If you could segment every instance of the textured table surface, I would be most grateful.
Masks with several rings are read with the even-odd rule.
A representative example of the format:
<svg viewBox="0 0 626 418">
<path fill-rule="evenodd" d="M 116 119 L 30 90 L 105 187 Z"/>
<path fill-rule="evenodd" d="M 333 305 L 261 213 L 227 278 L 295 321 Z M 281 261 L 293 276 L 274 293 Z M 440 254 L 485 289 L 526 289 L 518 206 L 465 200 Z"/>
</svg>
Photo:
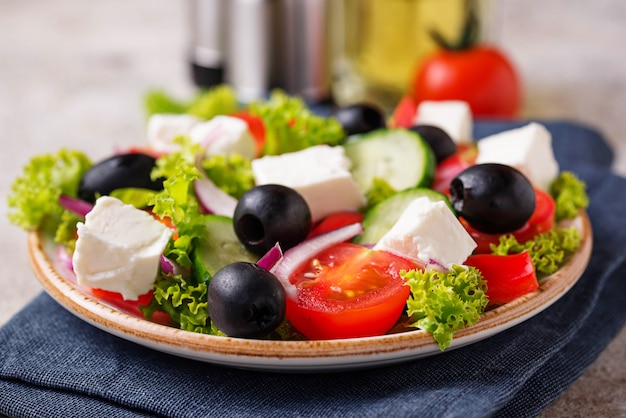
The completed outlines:
<svg viewBox="0 0 626 418">
<path fill-rule="evenodd" d="M 150 87 L 162 87 L 185 98 L 194 90 L 189 82 L 186 58 L 188 40 L 186 3 L 160 0 L 89 2 L 63 0 L 48 2 L 0 2 L 0 127 L 1 136 L 0 166 L 3 172 L 0 181 L 0 250 L 4 257 L 0 267 L 0 326 L 42 290 L 30 271 L 26 257 L 25 234 L 6 221 L 6 198 L 12 181 L 33 154 L 54 151 L 63 146 L 86 150 L 95 158 L 105 156 L 117 145 L 137 144 L 145 140 L 140 97 Z M 541 9 L 514 0 L 501 0 L 494 6 L 491 38 L 507 50 L 523 76 L 525 91 L 524 116 L 535 118 L 564 118 L 588 124 L 604 133 L 617 152 L 615 168 L 622 175 L 626 173 L 626 143 L 623 113 L 626 106 L 626 60 L 623 54 L 617 54 L 626 35 L 626 3 L 616 0 L 602 0 L 588 3 L 557 0 L 542 3 Z M 626 416 L 626 333 L 624 329 L 598 359 L 542 416 L 547 417 L 605 416 Z"/>
</svg>

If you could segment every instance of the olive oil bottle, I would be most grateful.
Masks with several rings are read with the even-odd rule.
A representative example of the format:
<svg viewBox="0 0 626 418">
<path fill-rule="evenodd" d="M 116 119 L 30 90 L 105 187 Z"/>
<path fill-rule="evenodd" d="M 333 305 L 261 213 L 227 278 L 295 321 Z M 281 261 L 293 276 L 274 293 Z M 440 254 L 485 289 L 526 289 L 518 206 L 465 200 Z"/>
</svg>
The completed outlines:
<svg viewBox="0 0 626 418">
<path fill-rule="evenodd" d="M 334 36 L 335 48 L 333 94 L 335 100 L 340 106 L 364 100 L 377 103 L 386 108 L 392 107 L 406 90 L 412 74 L 422 58 L 437 47 L 428 34 L 431 29 L 435 29 L 446 37 L 458 37 L 465 15 L 465 0 L 334 0 L 333 4 Z"/>
</svg>

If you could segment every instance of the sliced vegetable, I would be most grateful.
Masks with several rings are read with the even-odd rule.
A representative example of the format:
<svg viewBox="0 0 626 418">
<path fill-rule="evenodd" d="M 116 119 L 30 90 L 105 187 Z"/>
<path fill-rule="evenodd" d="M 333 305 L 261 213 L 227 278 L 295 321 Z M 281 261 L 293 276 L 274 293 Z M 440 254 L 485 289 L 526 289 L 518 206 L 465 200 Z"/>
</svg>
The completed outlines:
<svg viewBox="0 0 626 418">
<path fill-rule="evenodd" d="M 153 295 L 153 290 L 143 295 L 139 296 L 138 300 L 125 300 L 120 293 L 92 288 L 88 291 L 101 301 L 106 303 L 126 313 L 140 318 L 144 318 L 144 314 L 140 308 L 149 305 Z M 146 317 L 153 322 L 165 325 L 172 325 L 172 318 L 166 313 L 161 311 L 155 311 Z"/>
<path fill-rule="evenodd" d="M 362 222 L 364 217 L 363 213 L 350 211 L 341 211 L 329 215 L 316 224 L 309 234 L 308 239 L 349 225 Z"/>
<path fill-rule="evenodd" d="M 246 249 L 239 241 L 232 227 L 232 218 L 224 216 L 214 215 L 206 215 L 204 224 L 207 231 L 207 239 L 198 244 L 192 254 L 192 274 L 196 283 L 201 283 L 208 282 L 218 270 L 229 264 L 239 261 L 256 262 L 259 257 Z"/>
<path fill-rule="evenodd" d="M 346 226 L 338 229 L 305 241 L 285 252 L 282 262 L 278 266 L 275 273 L 277 277 L 282 283 L 285 288 L 288 297 L 296 299 L 296 290 L 294 285 L 290 281 L 290 277 L 295 270 L 303 263 L 319 252 L 334 245 L 351 239 L 363 231 L 361 223 Z"/>
<path fill-rule="evenodd" d="M 340 243 L 317 254 L 301 265 L 289 278 L 297 290 L 297 298 L 287 298 L 287 316 L 295 328 L 310 339 L 334 339 L 364 337 L 385 334 L 395 324 L 403 311 L 409 291 L 400 275 L 400 271 L 415 268 L 414 264 L 408 260 L 383 251 L 373 251 L 354 244 Z"/>
<path fill-rule="evenodd" d="M 217 187 L 209 178 L 201 178 L 194 181 L 194 191 L 204 213 L 221 215 L 231 217 L 233 216 L 237 203 L 237 199 L 236 199 Z"/>
<path fill-rule="evenodd" d="M 476 151 L 475 146 L 461 146 L 457 146 L 457 152 L 441 161 L 437 166 L 435 171 L 434 178 L 431 188 L 441 193 L 448 195 L 451 181 L 463 171 L 473 165 L 476 157 Z"/>
<path fill-rule="evenodd" d="M 362 191 L 366 193 L 371 189 L 376 178 L 383 179 L 387 181 L 391 187 L 398 191 L 416 187 L 428 186 L 432 183 L 435 167 L 435 158 L 432 149 L 418 134 L 405 129 L 391 129 L 387 130 L 379 130 L 353 137 L 344 144 L 347 157 L 352 161 L 351 171 Z"/>
<path fill-rule="evenodd" d="M 248 128 L 255 142 L 256 147 L 257 157 L 262 155 L 266 140 L 266 132 L 264 123 L 261 117 L 250 114 L 250 112 L 246 110 L 240 110 L 230 115 L 238 118 L 244 120 L 248 124 Z"/>
<path fill-rule="evenodd" d="M 414 121 L 417 110 L 417 104 L 411 95 L 404 95 L 394 109 L 392 114 L 388 123 L 389 127 L 394 128 L 409 128 L 414 125 Z"/>
<path fill-rule="evenodd" d="M 484 279 L 487 283 L 487 288 L 486 292 L 489 299 L 489 306 L 501 305 L 512 301 L 519 297 L 536 290 L 539 286 L 532 260 L 527 250 L 520 253 L 508 255 L 480 254 L 470 256 L 464 264 L 474 267 L 480 271 Z"/>
</svg>

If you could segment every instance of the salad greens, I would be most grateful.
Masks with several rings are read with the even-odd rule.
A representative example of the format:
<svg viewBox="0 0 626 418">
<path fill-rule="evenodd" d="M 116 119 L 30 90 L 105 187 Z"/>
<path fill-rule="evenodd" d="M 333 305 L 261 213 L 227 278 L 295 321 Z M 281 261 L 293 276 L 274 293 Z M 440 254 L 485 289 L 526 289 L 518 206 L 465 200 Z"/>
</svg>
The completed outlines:
<svg viewBox="0 0 626 418">
<path fill-rule="evenodd" d="M 263 121 L 266 132 L 266 143 L 263 151 L 264 155 L 276 155 L 288 152 L 298 151 L 314 145 L 322 144 L 337 145 L 341 143 L 345 137 L 342 127 L 334 118 L 327 118 L 319 116 L 313 113 L 300 98 L 290 96 L 279 90 L 275 90 L 270 96 L 269 100 L 250 103 L 248 110 L 250 114 L 260 117 Z"/>
<path fill-rule="evenodd" d="M 562 264 L 567 255 L 573 254 L 580 245 L 581 241 L 581 237 L 579 231 L 575 227 L 567 228 L 562 228 L 556 227 L 551 230 L 536 236 L 535 238 L 524 243 L 519 243 L 515 237 L 509 234 L 501 236 L 498 245 L 491 245 L 492 254 L 503 255 L 520 253 L 526 250 L 530 255 L 536 272 L 546 275 L 556 272 Z"/>
<path fill-rule="evenodd" d="M 12 185 L 7 201 L 9 209 L 8 216 L 9 220 L 16 225 L 26 230 L 32 230 L 40 228 L 50 230 L 58 243 L 72 247 L 75 240 L 74 234 L 77 217 L 66 211 L 59 203 L 59 196 L 64 195 L 76 198 L 78 185 L 85 172 L 93 165 L 84 152 L 65 149 L 61 149 L 57 152 L 33 157 L 28 164 L 24 166 L 22 175 L 16 179 Z"/>
<path fill-rule="evenodd" d="M 442 351 L 449 346 L 455 332 L 460 329 L 473 324 L 477 322 L 487 306 L 488 300 L 486 293 L 486 281 L 483 280 L 482 275 L 476 268 L 453 265 L 446 273 L 434 270 L 425 271 L 417 270 L 401 272 L 401 276 L 406 279 L 411 291 L 407 304 L 407 313 L 410 317 L 410 326 L 417 327 L 431 334 Z"/>
<path fill-rule="evenodd" d="M 177 235 L 174 240 L 170 240 L 164 255 L 183 266 L 191 266 L 191 260 L 189 255 L 197 241 L 206 238 L 206 230 L 204 226 L 204 216 L 200 210 L 200 205 L 193 191 L 193 182 L 202 176 L 196 165 L 197 156 L 204 152 L 200 144 L 192 143 L 189 138 L 181 136 L 173 140 L 181 146 L 179 150 L 168 155 L 163 156 L 157 159 L 156 166 L 151 174 L 153 179 L 161 177 L 165 178 L 163 190 L 155 195 L 149 202 L 155 215 L 161 218 L 169 218 L 177 230 Z"/>
<path fill-rule="evenodd" d="M 225 335 L 212 324 L 208 311 L 207 292 L 210 276 L 193 270 L 197 247 L 208 239 L 206 220 L 194 191 L 194 181 L 207 175 L 221 190 L 238 199 L 254 185 L 250 159 L 237 154 L 205 156 L 203 147 L 184 135 L 172 140 L 180 146 L 177 151 L 159 157 L 151 174 L 152 179 L 164 179 L 164 189 L 158 192 L 139 189 L 117 189 L 111 195 L 137 207 L 150 207 L 157 218 L 170 222 L 175 231 L 163 254 L 180 268 L 174 272 L 160 271 L 155 281 L 153 295 L 149 304 L 140 308 L 148 319 L 157 311 L 164 311 L 184 330 L 216 335 Z M 8 200 L 10 221 L 26 230 L 42 229 L 54 236 L 56 241 L 72 250 L 76 240 L 76 223 L 83 219 L 62 207 L 58 200 L 61 195 L 76 197 L 80 179 L 93 164 L 83 152 L 64 149 L 57 152 L 33 157 L 13 184 Z M 413 270 L 400 272 L 411 292 L 406 305 L 410 326 L 430 332 L 442 351 L 449 346 L 455 332 L 478 321 L 488 303 L 486 282 L 477 268 L 454 265 L 446 272 Z M 301 99 L 289 96 L 281 91 L 273 91 L 268 100 L 251 103 L 246 109 L 248 114 L 261 119 L 265 130 L 264 156 L 296 151 L 318 144 L 339 145 L 345 137 L 342 127 L 334 118 L 326 118 L 314 114 Z M 581 244 L 581 236 L 576 228 L 555 228 L 521 244 L 510 234 L 501 236 L 498 244 L 490 246 L 493 254 L 502 255 L 529 252 L 537 274 L 548 275 L 554 273 Z M 219 86 L 200 92 L 189 102 L 179 101 L 159 89 L 146 94 L 144 105 L 148 116 L 161 113 L 185 113 L 207 120 L 217 115 L 232 114 L 240 109 L 231 87 Z M 556 203 L 555 220 L 573 219 L 589 204 L 584 183 L 571 172 L 562 172 L 552 185 L 550 191 Z M 398 192 L 385 179 L 375 178 L 367 196 L 368 208 Z M 298 333 L 287 324 L 274 332 L 280 339 L 294 339 Z"/>
<path fill-rule="evenodd" d="M 234 154 L 224 155 L 214 154 L 202 160 L 201 165 L 207 175 L 215 185 L 228 194 L 238 199 L 248 190 L 254 186 L 254 179 L 251 167 L 251 161 L 239 154 L 233 153 Z"/>
<path fill-rule="evenodd" d="M 378 177 L 374 177 L 372 183 L 372 185 L 369 190 L 366 191 L 366 195 L 367 207 L 364 209 L 366 210 L 375 206 L 379 203 L 397 193 L 397 191 L 386 180 Z"/>
<path fill-rule="evenodd" d="M 144 99 L 144 105 L 147 116 L 164 113 L 180 114 L 184 113 L 192 115 L 204 120 L 208 120 L 215 116 L 229 114 L 237 110 L 238 106 L 236 95 L 233 89 L 227 86 L 216 86 L 209 89 L 199 91 L 197 95 L 189 102 L 178 101 L 162 90 L 153 90 L 148 92 Z"/>
<path fill-rule="evenodd" d="M 555 219 L 557 222 L 564 219 L 572 219 L 576 217 L 581 209 L 585 209 L 589 205 L 589 200 L 585 190 L 586 186 L 574 173 L 567 171 L 562 171 L 551 185 L 550 192 L 555 201 L 556 205 Z"/>
</svg>

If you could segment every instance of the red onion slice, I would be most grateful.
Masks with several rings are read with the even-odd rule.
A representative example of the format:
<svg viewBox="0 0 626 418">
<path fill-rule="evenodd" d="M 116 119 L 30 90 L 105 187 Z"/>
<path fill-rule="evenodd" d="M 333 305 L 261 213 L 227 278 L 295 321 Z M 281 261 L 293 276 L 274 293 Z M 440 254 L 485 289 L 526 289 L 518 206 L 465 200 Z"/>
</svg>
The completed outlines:
<svg viewBox="0 0 626 418">
<path fill-rule="evenodd" d="M 296 288 L 289 280 L 292 273 L 304 262 L 321 251 L 334 245 L 348 240 L 359 234 L 364 230 L 360 223 L 355 223 L 315 237 L 305 241 L 290 249 L 285 252 L 282 260 L 274 273 L 281 282 L 286 292 L 287 296 L 293 299 L 297 299 Z"/>
<path fill-rule="evenodd" d="M 262 258 L 258 260 L 257 265 L 273 273 L 274 273 L 283 258 L 283 252 L 279 244 L 280 243 L 276 243 Z"/>
<path fill-rule="evenodd" d="M 221 215 L 233 217 L 236 205 L 237 205 L 237 200 L 220 189 L 208 178 L 194 180 L 194 187 L 195 193 L 202 208 L 205 213 Z"/>
<path fill-rule="evenodd" d="M 79 216 L 83 217 L 92 210 L 94 205 L 90 203 L 83 200 L 65 195 L 61 195 L 59 198 L 59 202 L 62 207 L 71 212 Z"/>
</svg>

